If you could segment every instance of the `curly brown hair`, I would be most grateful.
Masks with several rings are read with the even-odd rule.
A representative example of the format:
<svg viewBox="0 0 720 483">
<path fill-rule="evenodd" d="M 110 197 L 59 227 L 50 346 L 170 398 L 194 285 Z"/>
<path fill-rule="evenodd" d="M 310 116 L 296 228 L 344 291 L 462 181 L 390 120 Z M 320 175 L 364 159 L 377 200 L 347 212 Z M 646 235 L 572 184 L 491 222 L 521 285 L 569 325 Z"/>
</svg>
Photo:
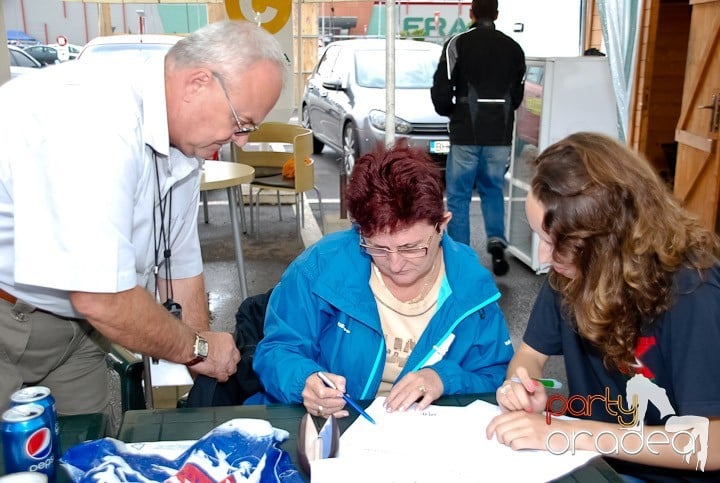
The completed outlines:
<svg viewBox="0 0 720 483">
<path fill-rule="evenodd" d="M 552 287 L 562 293 L 563 309 L 576 321 L 578 333 L 602 351 L 605 365 L 627 373 L 635 361 L 634 352 L 641 329 L 672 305 L 673 275 L 684 266 L 700 270 L 714 266 L 720 258 L 720 241 L 716 235 L 700 225 L 695 217 L 682 208 L 646 161 L 613 139 L 596 133 L 576 133 L 550 146 L 534 161 L 535 173 L 531 183 L 532 193 L 546 209 L 542 224 L 553 244 L 553 258 L 560 263 L 571 264 L 578 269 L 574 280 L 552 271 L 549 278 Z"/>
</svg>

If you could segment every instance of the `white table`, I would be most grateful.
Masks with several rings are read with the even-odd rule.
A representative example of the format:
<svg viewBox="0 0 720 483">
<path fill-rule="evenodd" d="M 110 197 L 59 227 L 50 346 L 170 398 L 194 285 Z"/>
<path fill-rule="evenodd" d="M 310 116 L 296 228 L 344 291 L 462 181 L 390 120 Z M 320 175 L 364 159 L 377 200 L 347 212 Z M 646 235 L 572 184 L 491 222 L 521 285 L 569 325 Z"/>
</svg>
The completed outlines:
<svg viewBox="0 0 720 483">
<path fill-rule="evenodd" d="M 240 185 L 250 183 L 254 178 L 254 168 L 244 164 L 231 162 L 211 160 L 204 160 L 203 168 L 199 191 L 207 191 L 225 188 L 228 196 L 231 223 L 232 227 L 238 273 L 242 300 L 248 297 L 248 293 L 239 223 L 237 213 L 237 201 L 234 188 Z"/>
</svg>

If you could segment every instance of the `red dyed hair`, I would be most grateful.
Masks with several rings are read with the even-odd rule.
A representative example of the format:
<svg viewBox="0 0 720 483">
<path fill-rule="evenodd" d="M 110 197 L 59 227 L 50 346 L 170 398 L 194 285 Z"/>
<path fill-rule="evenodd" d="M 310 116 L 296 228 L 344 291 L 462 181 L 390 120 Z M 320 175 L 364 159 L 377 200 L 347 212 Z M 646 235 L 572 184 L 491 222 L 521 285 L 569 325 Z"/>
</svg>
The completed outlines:
<svg viewBox="0 0 720 483">
<path fill-rule="evenodd" d="M 423 220 L 433 225 L 442 221 L 445 210 L 440 170 L 425 151 L 408 147 L 404 140 L 388 149 L 378 146 L 375 151 L 362 156 L 355 164 L 346 192 L 347 206 L 352 218 L 364 236 L 372 236 L 378 233 L 392 233 Z"/>
</svg>

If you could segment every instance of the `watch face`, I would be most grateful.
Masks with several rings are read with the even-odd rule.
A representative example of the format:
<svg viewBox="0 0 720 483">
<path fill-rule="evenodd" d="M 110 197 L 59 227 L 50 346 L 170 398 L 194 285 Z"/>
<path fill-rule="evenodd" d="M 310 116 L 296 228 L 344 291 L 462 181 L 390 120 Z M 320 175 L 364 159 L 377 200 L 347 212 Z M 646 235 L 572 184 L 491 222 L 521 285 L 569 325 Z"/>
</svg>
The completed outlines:
<svg viewBox="0 0 720 483">
<path fill-rule="evenodd" d="M 207 358 L 209 346 L 207 340 L 206 340 L 198 335 L 196 338 L 196 346 L 195 348 L 196 356 L 204 359 Z"/>
</svg>

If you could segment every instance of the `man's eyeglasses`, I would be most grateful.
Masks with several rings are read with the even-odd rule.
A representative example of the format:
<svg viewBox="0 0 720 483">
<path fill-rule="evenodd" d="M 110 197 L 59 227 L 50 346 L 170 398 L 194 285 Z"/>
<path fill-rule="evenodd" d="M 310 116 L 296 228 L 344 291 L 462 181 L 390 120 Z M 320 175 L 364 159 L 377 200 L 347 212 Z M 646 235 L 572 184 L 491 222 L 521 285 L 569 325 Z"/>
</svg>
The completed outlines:
<svg viewBox="0 0 720 483">
<path fill-rule="evenodd" d="M 404 248 L 390 249 L 366 244 L 365 238 L 361 238 L 359 245 L 364 252 L 373 257 L 380 258 L 387 257 L 392 253 L 396 253 L 406 259 L 415 259 L 427 256 L 431 241 L 438 233 L 438 225 L 436 224 L 432 233 L 424 246 L 409 248 Z"/>
<path fill-rule="evenodd" d="M 259 126 L 253 123 L 243 124 L 240 119 L 233 106 L 228 94 L 221 76 L 217 72 L 212 72 L 213 76 L 217 79 L 230 108 L 232 114 L 239 129 L 234 132 L 235 136 L 247 135 L 258 130 Z"/>
</svg>

